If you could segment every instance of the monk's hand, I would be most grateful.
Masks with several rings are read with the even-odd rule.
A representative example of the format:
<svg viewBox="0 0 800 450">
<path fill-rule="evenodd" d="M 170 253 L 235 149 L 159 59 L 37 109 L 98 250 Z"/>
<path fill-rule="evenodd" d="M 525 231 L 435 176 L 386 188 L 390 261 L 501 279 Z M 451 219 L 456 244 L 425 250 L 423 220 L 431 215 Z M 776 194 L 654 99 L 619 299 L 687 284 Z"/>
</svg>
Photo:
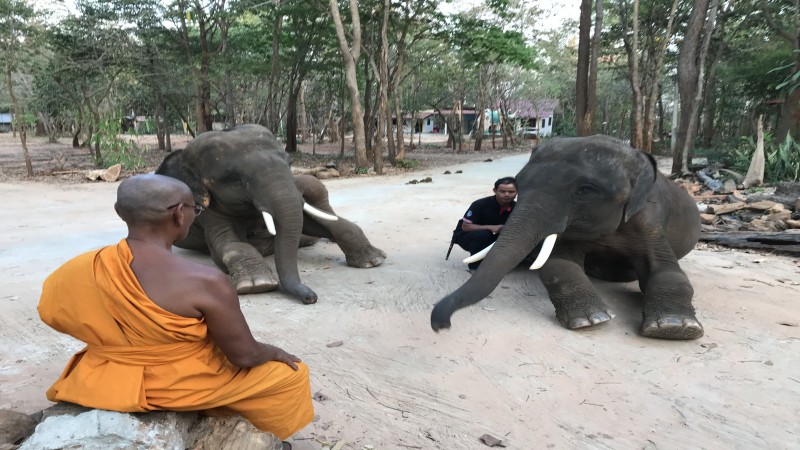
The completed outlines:
<svg viewBox="0 0 800 450">
<path fill-rule="evenodd" d="M 262 343 L 266 356 L 269 361 L 276 361 L 285 363 L 293 369 L 298 371 L 298 366 L 294 363 L 301 362 L 301 359 L 275 346 L 267 344 Z"/>
</svg>

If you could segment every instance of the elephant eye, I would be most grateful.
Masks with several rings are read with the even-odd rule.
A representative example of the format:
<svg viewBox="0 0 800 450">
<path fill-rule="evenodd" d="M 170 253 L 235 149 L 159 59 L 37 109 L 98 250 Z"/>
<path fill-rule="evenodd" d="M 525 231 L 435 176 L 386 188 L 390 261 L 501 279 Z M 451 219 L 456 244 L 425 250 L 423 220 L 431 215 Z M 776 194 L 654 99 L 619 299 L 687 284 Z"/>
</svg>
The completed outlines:
<svg viewBox="0 0 800 450">
<path fill-rule="evenodd" d="M 583 197 L 594 194 L 599 192 L 599 190 L 595 187 L 591 185 L 583 185 L 578 188 L 576 192 L 576 196 L 581 197 Z"/>
</svg>

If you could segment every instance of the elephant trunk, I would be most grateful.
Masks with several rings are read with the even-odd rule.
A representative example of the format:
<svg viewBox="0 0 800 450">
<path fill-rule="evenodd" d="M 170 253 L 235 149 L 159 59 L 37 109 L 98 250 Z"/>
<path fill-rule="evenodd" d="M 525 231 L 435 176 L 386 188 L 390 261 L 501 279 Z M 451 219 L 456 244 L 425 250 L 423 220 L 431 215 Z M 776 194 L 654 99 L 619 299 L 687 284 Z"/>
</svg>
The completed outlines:
<svg viewBox="0 0 800 450">
<path fill-rule="evenodd" d="M 253 203 L 263 215 L 268 228 L 274 228 L 270 232 L 275 234 L 274 253 L 275 263 L 282 290 L 289 294 L 300 298 L 303 303 L 308 304 L 317 302 L 317 294 L 300 281 L 297 263 L 297 256 L 303 225 L 303 199 L 295 188 L 291 175 L 287 173 L 287 179 L 272 178 L 269 183 L 258 183 L 251 191 L 253 195 Z M 272 224 L 269 223 L 268 215 L 272 220 Z"/>
<path fill-rule="evenodd" d="M 547 223 L 530 222 L 530 218 L 544 217 L 541 211 L 558 211 L 556 206 L 543 205 L 541 198 L 537 203 L 518 204 L 503 229 L 497 240 L 482 262 L 478 269 L 466 283 L 437 303 L 431 315 L 431 326 L 435 331 L 450 327 L 450 318 L 455 311 L 479 302 L 493 291 L 507 273 L 519 264 L 524 258 L 530 254 L 545 237 L 562 232 L 566 226 L 566 218 L 551 220 Z"/>
</svg>

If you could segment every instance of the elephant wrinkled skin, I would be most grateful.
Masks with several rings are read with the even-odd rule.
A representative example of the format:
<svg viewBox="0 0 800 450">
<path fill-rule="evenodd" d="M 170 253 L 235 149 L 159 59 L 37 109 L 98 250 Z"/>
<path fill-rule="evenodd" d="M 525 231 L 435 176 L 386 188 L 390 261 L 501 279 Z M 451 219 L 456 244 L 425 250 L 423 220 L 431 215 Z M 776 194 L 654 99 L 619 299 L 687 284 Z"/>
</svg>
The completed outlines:
<svg viewBox="0 0 800 450">
<path fill-rule="evenodd" d="M 317 294 L 300 281 L 297 264 L 298 247 L 315 243 L 321 237 L 336 242 L 344 253 L 348 265 L 361 268 L 373 267 L 382 263 L 387 255 L 371 245 L 360 227 L 336 215 L 328 202 L 328 193 L 322 182 L 312 176 L 292 176 L 288 155 L 270 132 L 260 125 L 241 125 L 226 131 L 212 131 L 201 134 L 184 149 L 171 152 L 155 172 L 182 180 L 191 188 L 196 202 L 206 207 L 206 211 L 196 218 L 186 239 L 176 243 L 177 247 L 208 252 L 219 267 L 231 276 L 233 284 L 239 294 L 271 291 L 278 287 L 308 304 L 317 302 Z M 266 264 L 263 257 L 275 254 L 277 279 Z M 309 205 L 323 212 L 313 215 L 304 210 Z M 327 221 L 316 216 L 329 214 Z"/>
<path fill-rule="evenodd" d="M 638 280 L 643 296 L 641 334 L 648 337 L 668 339 L 695 339 L 703 336 L 703 327 L 697 319 L 692 302 L 693 288 L 677 261 L 693 249 L 699 237 L 700 225 L 698 210 L 690 196 L 659 172 L 652 157 L 613 138 L 598 135 L 589 137 L 550 139 L 535 148 L 528 162 L 516 177 L 519 191 L 516 207 L 495 244 L 488 253 L 479 268 L 464 285 L 437 303 L 432 312 L 431 323 L 433 329 L 449 328 L 451 315 L 457 310 L 478 302 L 491 293 L 506 274 L 521 262 L 536 256 L 533 252 L 547 236 L 557 235 L 552 254 L 541 268 L 540 277 L 555 308 L 556 317 L 564 327 L 575 330 L 609 321 L 614 315 L 599 297 L 587 275 L 604 280 L 621 282 Z"/>
</svg>

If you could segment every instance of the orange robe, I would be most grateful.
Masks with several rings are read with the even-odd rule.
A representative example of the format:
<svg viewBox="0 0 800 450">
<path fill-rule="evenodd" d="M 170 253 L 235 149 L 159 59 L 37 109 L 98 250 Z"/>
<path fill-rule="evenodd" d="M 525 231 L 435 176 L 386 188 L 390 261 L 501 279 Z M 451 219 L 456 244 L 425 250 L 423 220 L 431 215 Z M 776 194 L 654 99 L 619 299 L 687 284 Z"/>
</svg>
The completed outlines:
<svg viewBox="0 0 800 450">
<path fill-rule="evenodd" d="M 41 319 L 51 327 L 86 343 L 87 347 L 74 355 L 57 381 L 47 392 L 48 400 L 72 402 L 88 407 L 125 412 L 139 412 L 155 410 L 208 410 L 212 414 L 240 414 L 261 430 L 272 432 L 284 440 L 309 423 L 314 417 L 307 366 L 298 362 L 298 372 L 281 362 L 269 362 L 253 368 L 239 368 L 230 363 L 224 354 L 208 337 L 206 322 L 202 319 L 183 317 L 164 310 L 147 297 L 130 267 L 133 256 L 124 238 L 119 244 L 84 254 L 67 262 L 45 280 L 38 309 Z"/>
</svg>

